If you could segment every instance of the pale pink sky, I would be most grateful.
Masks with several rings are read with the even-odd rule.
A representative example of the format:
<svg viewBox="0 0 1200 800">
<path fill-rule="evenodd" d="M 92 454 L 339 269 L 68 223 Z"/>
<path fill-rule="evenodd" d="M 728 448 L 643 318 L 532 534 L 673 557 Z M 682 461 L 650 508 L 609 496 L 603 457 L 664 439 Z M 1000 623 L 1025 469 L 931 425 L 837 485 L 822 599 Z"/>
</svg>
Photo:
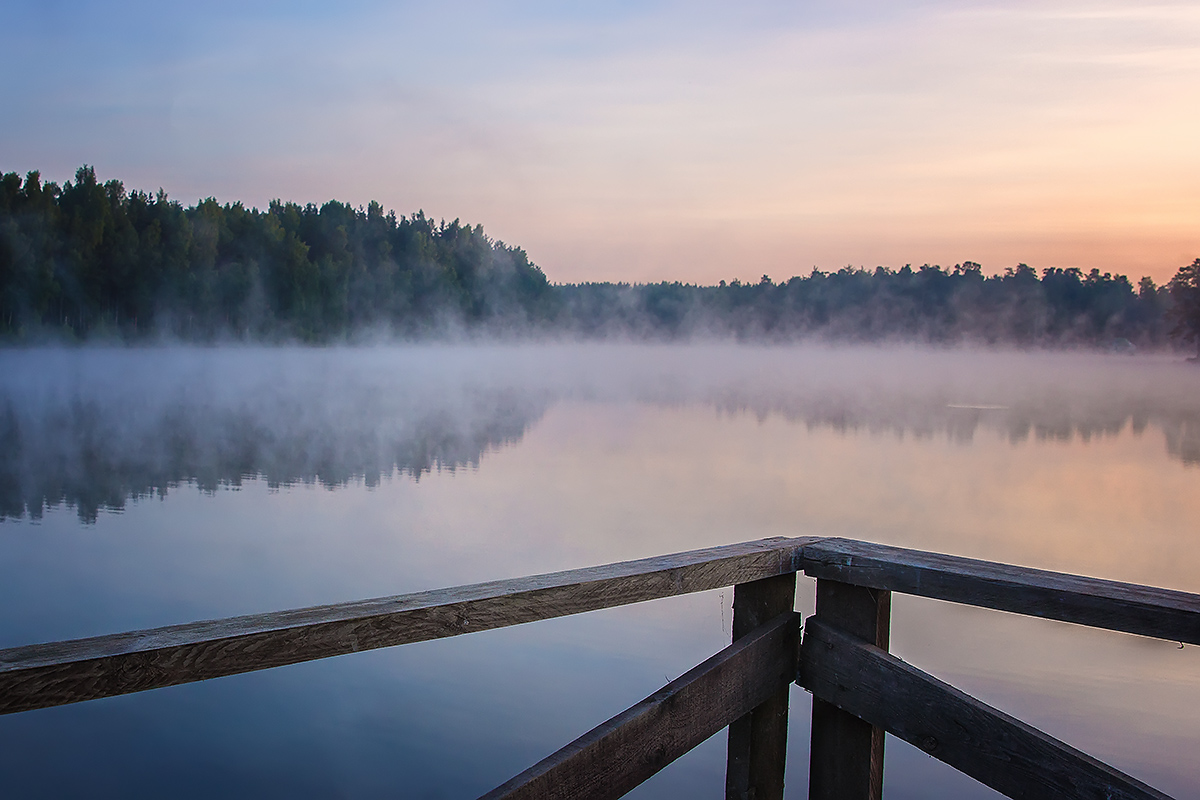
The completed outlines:
<svg viewBox="0 0 1200 800">
<path fill-rule="evenodd" d="M 274 196 L 308 203 L 334 198 L 483 224 L 490 235 L 524 247 L 553 280 L 691 281 L 774 278 L 842 267 L 980 261 L 988 272 L 1014 265 L 1091 267 L 1164 281 L 1200 251 L 1200 7 L 1193 3 L 1092 2 L 754 3 L 733 8 L 717 3 L 452 3 L 425 5 L 365 1 L 341 4 L 227 3 L 184 9 L 145 3 L 15 3 L 0 12 L 0 25 L 21 33 L 0 57 L 0 102 L 15 110 L 0 131 L 0 171 L 36 169 L 62 181 L 82 162 L 135 188 L 164 189 L 186 203 L 207 195 L 262 206 Z"/>
</svg>

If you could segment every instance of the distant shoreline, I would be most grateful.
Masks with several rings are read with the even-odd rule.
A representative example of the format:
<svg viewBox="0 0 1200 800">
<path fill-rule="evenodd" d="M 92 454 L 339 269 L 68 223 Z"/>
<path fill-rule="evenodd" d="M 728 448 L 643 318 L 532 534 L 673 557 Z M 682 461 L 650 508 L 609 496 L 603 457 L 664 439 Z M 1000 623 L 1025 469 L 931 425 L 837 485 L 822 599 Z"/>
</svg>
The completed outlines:
<svg viewBox="0 0 1200 800">
<path fill-rule="evenodd" d="M 721 282 L 711 287 L 677 282 L 552 284 L 522 248 L 489 238 L 481 227 L 386 211 L 377 203 L 357 208 L 333 200 L 320 206 L 273 201 L 265 211 L 209 199 L 188 207 L 159 194 L 126 190 L 121 180 L 102 181 L 85 165 L 64 185 L 42 182 L 38 173 L 0 175 L 0 342 L 19 343 L 90 341 L 297 342 L 316 344 L 351 341 L 553 337 L 650 341 L 717 339 L 772 342 L 817 341 L 865 343 L 889 341 L 958 346 L 1170 349 L 1172 293 L 1146 276 L 1135 285 L 1125 275 L 1020 265 L 987 275 L 980 264 L 818 271 L 777 283 L 764 274 L 758 283 Z"/>
</svg>

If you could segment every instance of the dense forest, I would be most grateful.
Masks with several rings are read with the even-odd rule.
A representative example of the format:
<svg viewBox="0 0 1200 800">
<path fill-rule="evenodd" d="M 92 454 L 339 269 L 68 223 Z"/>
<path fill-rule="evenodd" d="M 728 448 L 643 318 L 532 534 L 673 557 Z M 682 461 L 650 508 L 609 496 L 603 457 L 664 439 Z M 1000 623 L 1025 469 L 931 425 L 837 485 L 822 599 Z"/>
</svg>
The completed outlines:
<svg viewBox="0 0 1200 800">
<path fill-rule="evenodd" d="M 1181 315 L 1197 289 L 1181 277 L 1200 260 L 1163 288 L 1143 277 L 1135 287 L 1126 276 L 1053 267 L 1039 272 L 1024 264 L 987 276 L 979 264 L 817 271 L 776 283 L 765 275 L 758 283 L 552 284 L 523 250 L 486 237 L 482 227 L 434 221 L 421 213 L 400 217 L 375 203 L 360 209 L 333 200 L 320 206 L 273 201 L 265 211 L 208 199 L 188 208 L 164 195 L 127 190 L 119 180 L 99 181 L 92 167 L 83 167 L 64 185 L 41 181 L 39 173 L 0 175 L 0 339 L 12 342 L 97 338 L 327 342 L 380 334 L 408 338 L 462 332 L 668 339 L 695 336 L 758 338 L 772 341 L 817 338 L 856 341 L 900 340 L 1050 346 L 1109 346 L 1122 339 L 1139 346 L 1160 347 L 1195 333 Z"/>
<path fill-rule="evenodd" d="M 548 318 L 553 293 L 545 277 L 522 250 L 487 238 L 480 227 L 435 222 L 421 214 L 400 218 L 374 203 L 362 210 L 332 200 L 321 206 L 274 202 L 264 211 L 208 199 L 188 208 L 160 193 L 127 192 L 120 181 L 99 182 L 92 168 L 83 167 L 63 186 L 43 182 L 32 172 L 22 182 L 14 172 L 0 176 L 0 332 L 26 338 L 50 331 L 79 338 L 98 335 L 129 337 L 169 335 L 191 340 L 226 338 L 328 340 L 376 325 L 405 336 L 446 322 L 526 324 Z"/>
<path fill-rule="evenodd" d="M 558 287 L 570 328 L 589 335 L 627 331 L 640 335 L 716 334 L 784 340 L 814 337 L 845 341 L 877 341 L 889 339 L 923 342 L 1064 346 L 1091 345 L 1112 346 L 1119 338 L 1140 346 L 1159 346 L 1168 343 L 1170 294 L 1144 277 L 1136 290 L 1125 276 L 1049 268 L 1040 275 L 1023 263 L 996 276 L 986 276 L 979 265 L 968 261 L 949 270 L 934 266 L 868 270 L 849 268 L 827 273 L 814 270 L 810 275 L 774 284 L 765 274 L 759 283 L 722 282 L 715 288 L 666 283 L 640 286 L 597 284 Z"/>
</svg>

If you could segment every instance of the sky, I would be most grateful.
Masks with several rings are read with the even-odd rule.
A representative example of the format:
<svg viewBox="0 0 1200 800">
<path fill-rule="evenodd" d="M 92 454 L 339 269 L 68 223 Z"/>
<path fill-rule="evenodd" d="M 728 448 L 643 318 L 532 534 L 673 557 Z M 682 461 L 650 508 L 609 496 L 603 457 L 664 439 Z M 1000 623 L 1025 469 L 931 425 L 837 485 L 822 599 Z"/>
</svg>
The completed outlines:
<svg viewBox="0 0 1200 800">
<path fill-rule="evenodd" d="M 784 279 L 816 269 L 980 262 L 988 273 L 1016 265 L 1093 268 L 1164 281 L 1200 253 L 1200 4 L 1056 0 L 1037 2 L 623 2 L 465 2 L 217 0 L 201 4 L 134 1 L 6 0 L 0 7 L 0 169 L 65 181 L 84 163 L 133 189 L 158 190 L 188 204 L 208 196 L 262 207 L 273 198 L 318 203 L 331 199 L 482 224 L 489 235 L 525 249 L 553 282 Z"/>
</svg>

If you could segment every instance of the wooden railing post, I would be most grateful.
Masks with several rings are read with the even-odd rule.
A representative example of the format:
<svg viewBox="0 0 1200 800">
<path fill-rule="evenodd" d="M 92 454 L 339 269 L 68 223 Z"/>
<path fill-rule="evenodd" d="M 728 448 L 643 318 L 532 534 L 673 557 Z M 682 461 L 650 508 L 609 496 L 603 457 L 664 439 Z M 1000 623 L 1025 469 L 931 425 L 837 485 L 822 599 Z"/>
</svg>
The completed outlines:
<svg viewBox="0 0 1200 800">
<path fill-rule="evenodd" d="M 788 718 L 789 688 L 785 687 L 729 726 L 726 789 L 726 800 L 782 800 L 783 794 Z M 735 642 L 779 615 L 794 610 L 796 577 L 793 572 L 780 575 L 736 585 L 734 592 L 733 629 L 732 637 Z"/>
<path fill-rule="evenodd" d="M 882 794 L 884 731 L 829 703 L 814 697 L 812 711 L 809 800 L 880 800 Z M 826 624 L 885 650 L 889 648 L 891 592 L 848 584 L 828 579 L 819 579 L 817 583 L 816 617 Z"/>
</svg>

